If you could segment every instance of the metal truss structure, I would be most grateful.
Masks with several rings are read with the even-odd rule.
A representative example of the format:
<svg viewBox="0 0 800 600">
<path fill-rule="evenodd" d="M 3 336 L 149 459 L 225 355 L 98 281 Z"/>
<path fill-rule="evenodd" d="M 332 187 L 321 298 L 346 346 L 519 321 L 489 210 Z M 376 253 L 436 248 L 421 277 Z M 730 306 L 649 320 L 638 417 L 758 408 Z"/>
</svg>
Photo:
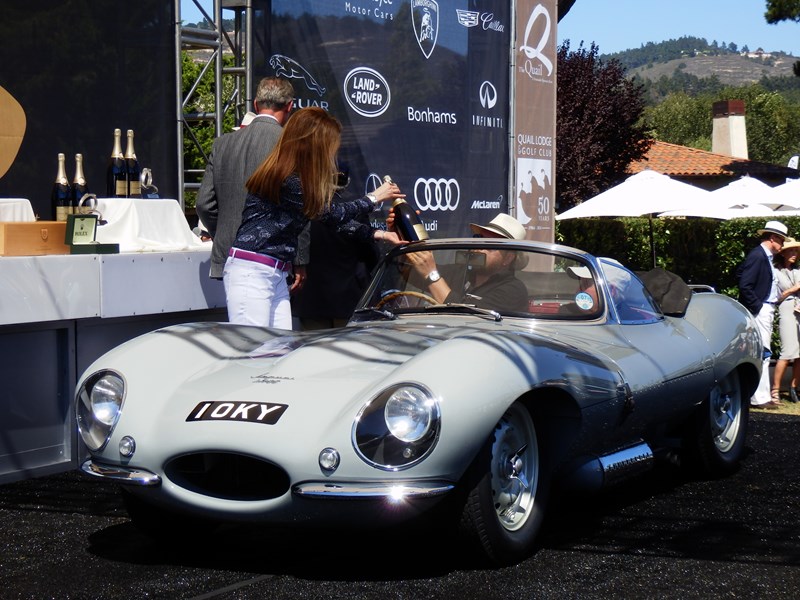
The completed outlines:
<svg viewBox="0 0 800 600">
<path fill-rule="evenodd" d="M 247 57 L 252 56 L 252 0 L 213 0 L 212 15 L 208 13 L 199 0 L 191 0 L 203 16 L 208 28 L 184 27 L 181 19 L 180 0 L 175 0 L 175 11 L 177 22 L 176 33 L 177 111 L 177 127 L 179 178 L 178 185 L 181 205 L 185 206 L 184 197 L 186 191 L 199 189 L 204 169 L 190 169 L 184 163 L 185 144 L 194 144 L 206 161 L 208 157 L 201 145 L 195 132 L 200 124 L 214 122 L 215 137 L 222 135 L 223 118 L 229 111 L 234 111 L 236 123 L 240 121 L 251 105 L 252 76 Z M 200 112 L 188 112 L 200 82 L 209 75 L 213 77 L 215 93 L 213 108 Z M 183 88 L 182 51 L 203 51 L 194 53 L 194 60 L 204 63 L 199 75 L 185 94 Z M 224 31 L 223 18 L 230 19 L 232 14 L 234 21 L 233 32 Z M 223 55 L 229 53 L 233 56 L 233 66 L 223 65 Z"/>
</svg>

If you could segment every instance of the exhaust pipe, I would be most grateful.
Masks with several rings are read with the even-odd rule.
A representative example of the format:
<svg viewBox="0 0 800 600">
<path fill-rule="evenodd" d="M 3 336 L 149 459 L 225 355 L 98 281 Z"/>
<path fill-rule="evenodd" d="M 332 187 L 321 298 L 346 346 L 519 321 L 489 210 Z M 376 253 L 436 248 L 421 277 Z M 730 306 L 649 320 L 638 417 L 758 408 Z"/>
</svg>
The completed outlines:
<svg viewBox="0 0 800 600">
<path fill-rule="evenodd" d="M 654 455 L 652 449 L 644 442 L 632 446 L 620 449 L 610 454 L 588 458 L 584 457 L 573 469 L 569 469 L 564 482 L 567 487 L 574 489 L 589 491 L 594 491 L 609 487 L 639 475 L 651 469 L 654 463 Z"/>
</svg>

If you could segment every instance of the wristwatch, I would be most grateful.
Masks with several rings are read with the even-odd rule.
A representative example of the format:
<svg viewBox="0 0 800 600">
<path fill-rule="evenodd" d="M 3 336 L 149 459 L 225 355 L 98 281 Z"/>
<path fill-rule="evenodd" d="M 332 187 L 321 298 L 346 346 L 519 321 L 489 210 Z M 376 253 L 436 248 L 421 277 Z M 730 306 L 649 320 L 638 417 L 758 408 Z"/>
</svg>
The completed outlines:
<svg viewBox="0 0 800 600">
<path fill-rule="evenodd" d="M 441 279 L 441 277 L 438 271 L 437 270 L 433 270 L 427 275 L 426 279 L 429 283 L 433 283 Z"/>
<path fill-rule="evenodd" d="M 367 193 L 369 194 L 366 194 L 366 198 L 371 201 L 374 205 L 377 205 L 378 201 L 376 195 L 371 193 Z"/>
</svg>

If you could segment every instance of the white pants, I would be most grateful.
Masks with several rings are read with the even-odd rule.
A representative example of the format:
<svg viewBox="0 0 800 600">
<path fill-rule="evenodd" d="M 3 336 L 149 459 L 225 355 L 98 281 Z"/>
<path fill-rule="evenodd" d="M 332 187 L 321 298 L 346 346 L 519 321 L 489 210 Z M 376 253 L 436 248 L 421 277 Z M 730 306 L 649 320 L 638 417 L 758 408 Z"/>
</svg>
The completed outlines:
<svg viewBox="0 0 800 600">
<path fill-rule="evenodd" d="M 763 347 L 768 350 L 770 349 L 774 318 L 774 305 L 764 303 L 759 313 L 755 316 L 755 320 L 762 342 Z M 760 405 L 771 401 L 771 380 L 769 372 L 770 357 L 768 355 L 763 362 L 761 378 L 758 386 L 754 394 L 751 399 L 751 405 Z"/>
<path fill-rule="evenodd" d="M 223 271 L 223 279 L 227 302 L 228 318 L 231 323 L 253 325 L 286 329 L 292 329 L 292 320 L 289 289 L 286 278 L 288 273 L 270 266 L 229 256 Z"/>
</svg>

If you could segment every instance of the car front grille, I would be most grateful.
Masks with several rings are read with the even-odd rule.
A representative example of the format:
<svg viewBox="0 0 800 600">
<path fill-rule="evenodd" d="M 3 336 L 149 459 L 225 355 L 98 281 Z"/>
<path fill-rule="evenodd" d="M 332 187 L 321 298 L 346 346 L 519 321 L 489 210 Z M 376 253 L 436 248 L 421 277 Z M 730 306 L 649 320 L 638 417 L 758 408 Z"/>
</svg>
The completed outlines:
<svg viewBox="0 0 800 600">
<path fill-rule="evenodd" d="M 166 466 L 165 475 L 177 485 L 194 492 L 223 499 L 247 501 L 264 500 L 279 497 L 288 491 L 290 483 L 288 475 L 284 470 L 271 463 L 252 457 L 230 453 L 214 453 L 210 452 L 184 455 L 171 460 Z"/>
</svg>

